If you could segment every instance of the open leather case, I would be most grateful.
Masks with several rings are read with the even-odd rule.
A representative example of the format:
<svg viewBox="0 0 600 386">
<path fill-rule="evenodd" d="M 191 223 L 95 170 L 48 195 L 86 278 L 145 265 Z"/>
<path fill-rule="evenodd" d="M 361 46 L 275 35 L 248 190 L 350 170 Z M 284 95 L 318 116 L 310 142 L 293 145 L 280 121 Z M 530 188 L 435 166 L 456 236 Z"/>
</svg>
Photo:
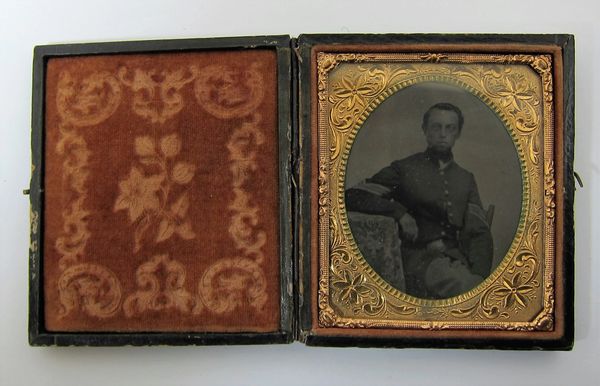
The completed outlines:
<svg viewBox="0 0 600 386">
<path fill-rule="evenodd" d="M 297 339 L 309 345 L 352 346 L 571 349 L 573 341 L 573 147 L 574 43 L 571 35 L 302 35 L 297 39 L 281 36 L 56 45 L 35 47 L 33 84 L 29 341 L 31 345 L 151 345 L 288 343 Z"/>
</svg>

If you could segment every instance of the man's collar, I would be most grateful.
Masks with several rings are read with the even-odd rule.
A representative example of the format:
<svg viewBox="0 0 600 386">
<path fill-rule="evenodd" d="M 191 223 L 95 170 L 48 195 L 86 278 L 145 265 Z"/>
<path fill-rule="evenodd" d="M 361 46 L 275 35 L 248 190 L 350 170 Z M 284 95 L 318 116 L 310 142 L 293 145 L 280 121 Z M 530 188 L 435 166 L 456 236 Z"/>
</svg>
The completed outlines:
<svg viewBox="0 0 600 386">
<path fill-rule="evenodd" d="M 452 161 L 453 161 L 453 155 L 451 150 L 449 150 L 445 152 L 440 152 L 435 150 L 431 148 L 427 148 L 425 152 L 425 154 L 426 158 L 436 163 L 437 164 L 441 162 L 442 163 L 448 163 Z"/>
</svg>

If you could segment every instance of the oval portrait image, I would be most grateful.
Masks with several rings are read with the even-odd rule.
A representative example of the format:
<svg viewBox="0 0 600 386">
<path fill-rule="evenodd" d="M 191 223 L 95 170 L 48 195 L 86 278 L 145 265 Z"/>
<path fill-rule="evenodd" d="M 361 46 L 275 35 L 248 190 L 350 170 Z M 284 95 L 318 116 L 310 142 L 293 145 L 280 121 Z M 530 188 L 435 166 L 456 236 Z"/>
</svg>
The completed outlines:
<svg viewBox="0 0 600 386">
<path fill-rule="evenodd" d="M 363 257 L 377 275 L 394 288 L 408 295 L 423 299 L 446 299 L 462 294 L 476 287 L 490 275 L 509 251 L 520 221 L 522 202 L 522 185 L 521 166 L 515 145 L 505 125 L 496 113 L 481 98 L 458 86 L 434 81 L 418 83 L 402 89 L 391 95 L 373 110 L 358 131 L 350 152 L 345 173 L 345 206 L 352 235 Z"/>
</svg>

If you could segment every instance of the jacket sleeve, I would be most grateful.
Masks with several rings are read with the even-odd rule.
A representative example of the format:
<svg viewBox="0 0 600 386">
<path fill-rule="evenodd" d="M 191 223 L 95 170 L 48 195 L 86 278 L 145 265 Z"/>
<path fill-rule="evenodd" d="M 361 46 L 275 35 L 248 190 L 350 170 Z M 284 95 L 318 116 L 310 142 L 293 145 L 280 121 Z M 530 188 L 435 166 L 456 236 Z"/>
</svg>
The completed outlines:
<svg viewBox="0 0 600 386">
<path fill-rule="evenodd" d="M 371 178 L 347 190 L 345 194 L 346 204 L 347 211 L 355 211 L 370 214 L 382 215 L 392 217 L 399 220 L 407 211 L 406 207 L 400 203 L 395 201 L 391 197 L 391 193 L 400 182 L 402 178 L 401 174 L 394 162 L 393 164 L 381 170 Z"/>
<path fill-rule="evenodd" d="M 461 248 L 468 258 L 470 263 L 472 272 L 486 278 L 490 273 L 493 257 L 493 241 L 491 233 L 490 226 L 487 221 L 485 213 L 483 209 L 474 177 L 471 175 L 469 198 L 467 208 L 464 219 L 465 223 L 460 235 L 460 240 Z"/>
</svg>

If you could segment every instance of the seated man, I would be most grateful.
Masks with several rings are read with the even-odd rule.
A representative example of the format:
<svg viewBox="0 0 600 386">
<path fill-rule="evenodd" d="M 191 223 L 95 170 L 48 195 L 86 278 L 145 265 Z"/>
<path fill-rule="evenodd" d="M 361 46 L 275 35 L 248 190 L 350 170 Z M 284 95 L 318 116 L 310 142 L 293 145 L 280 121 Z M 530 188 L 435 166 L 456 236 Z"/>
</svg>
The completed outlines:
<svg viewBox="0 0 600 386">
<path fill-rule="evenodd" d="M 431 107 L 423 116 L 422 127 L 428 146 L 425 151 L 394 162 L 363 183 L 346 191 L 346 209 L 352 211 L 390 216 L 399 223 L 403 264 L 406 282 L 406 293 L 419 298 L 438 299 L 456 296 L 473 288 L 489 275 L 493 256 L 493 246 L 491 234 L 482 206 L 473 174 L 462 168 L 453 160 L 452 147 L 460 136 L 464 121 L 462 113 L 456 106 L 448 103 L 440 103 Z"/>
</svg>

